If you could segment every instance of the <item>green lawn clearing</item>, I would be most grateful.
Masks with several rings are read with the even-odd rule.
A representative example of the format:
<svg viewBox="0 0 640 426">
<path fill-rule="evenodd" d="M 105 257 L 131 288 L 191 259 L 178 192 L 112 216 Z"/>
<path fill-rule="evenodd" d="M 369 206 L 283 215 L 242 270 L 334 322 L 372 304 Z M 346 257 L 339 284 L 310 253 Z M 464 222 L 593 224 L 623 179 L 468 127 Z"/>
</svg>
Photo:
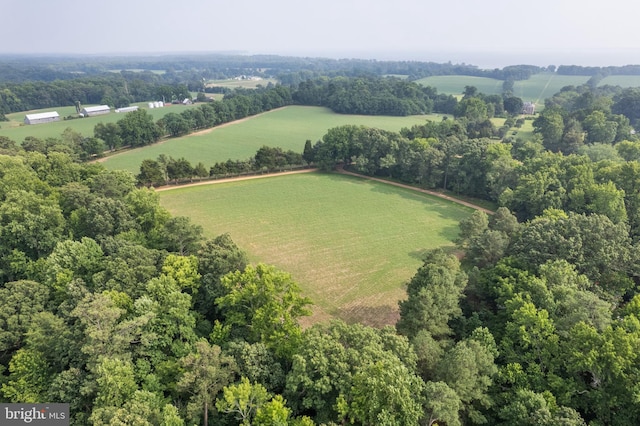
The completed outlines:
<svg viewBox="0 0 640 426">
<path fill-rule="evenodd" d="M 251 261 L 271 264 L 290 273 L 315 304 L 312 322 L 336 318 L 378 326 L 395 323 L 398 317 L 398 301 L 405 297 L 405 285 L 421 265 L 421 257 L 426 250 L 442 246 L 451 248 L 458 233 L 458 222 L 472 213 L 472 209 L 407 189 L 355 177 L 314 172 L 244 181 L 180 188 L 160 192 L 161 204 L 173 214 L 187 216 L 203 227 L 207 236 L 212 237 L 228 232 L 236 243 L 249 254 Z"/>
<path fill-rule="evenodd" d="M 458 75 L 453 75 L 449 76 L 432 76 L 416 80 L 416 82 L 425 86 L 431 86 L 437 88 L 439 93 L 455 95 L 461 95 L 464 91 L 465 86 L 475 86 L 479 92 L 486 94 L 502 94 L 502 89 L 503 81 L 495 79 L 483 77 L 466 76 Z"/>
<path fill-rule="evenodd" d="M 266 87 L 269 83 L 276 84 L 278 80 L 274 79 L 255 79 L 247 78 L 245 79 L 235 79 L 215 80 L 211 80 L 206 83 L 206 87 L 224 87 L 232 89 L 237 88 L 255 89 L 260 86 Z"/>
<path fill-rule="evenodd" d="M 532 76 L 528 80 L 516 81 L 514 84 L 514 88 L 513 92 L 514 96 L 520 97 L 525 101 L 534 102 L 539 110 L 544 106 L 544 100 L 552 96 L 566 86 L 578 86 L 588 82 L 589 76 L 574 76 L 560 75 L 553 73 L 540 73 Z"/>
<path fill-rule="evenodd" d="M 624 88 L 633 87 L 640 87 L 640 76 L 634 75 L 612 75 L 604 78 L 599 82 L 598 86 L 609 85 L 616 86 L 620 86 Z"/>
<path fill-rule="evenodd" d="M 144 159 L 156 159 L 161 153 L 178 159 L 184 157 L 193 164 L 202 161 L 206 167 L 229 159 L 244 160 L 253 156 L 259 148 L 265 145 L 302 153 L 306 139 L 314 142 L 322 138 L 329 128 L 347 124 L 362 125 L 396 131 L 404 127 L 410 127 L 415 124 L 422 124 L 428 119 L 441 121 L 443 115 L 430 115 L 399 117 L 347 115 L 337 114 L 326 108 L 316 107 L 290 106 L 197 133 L 174 139 L 168 139 L 160 143 L 142 148 L 121 153 L 106 159 L 103 164 L 110 169 L 125 169 L 135 173 L 139 173 L 139 166 Z"/>
<path fill-rule="evenodd" d="M 544 100 L 559 92 L 561 88 L 570 85 L 578 86 L 587 82 L 590 77 L 584 76 L 570 76 L 560 75 L 553 73 L 540 73 L 532 76 L 528 80 L 516 81 L 514 85 L 513 95 L 521 98 L 525 101 L 536 103 L 538 108 L 544 107 Z M 422 85 L 435 87 L 439 93 L 458 95 L 463 94 L 465 86 L 475 86 L 479 92 L 486 94 L 503 94 L 503 81 L 491 78 L 456 75 L 453 76 L 434 76 L 416 80 Z M 626 79 L 631 84 L 632 79 Z"/>
</svg>

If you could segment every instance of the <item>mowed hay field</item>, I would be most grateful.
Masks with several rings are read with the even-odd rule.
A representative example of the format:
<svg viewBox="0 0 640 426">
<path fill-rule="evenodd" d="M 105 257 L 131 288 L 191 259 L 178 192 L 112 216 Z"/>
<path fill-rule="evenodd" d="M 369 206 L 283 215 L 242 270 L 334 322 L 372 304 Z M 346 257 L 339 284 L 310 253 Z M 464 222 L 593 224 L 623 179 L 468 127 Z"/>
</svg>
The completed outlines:
<svg viewBox="0 0 640 426">
<path fill-rule="evenodd" d="M 514 82 L 514 88 L 513 92 L 514 96 L 520 97 L 525 101 L 534 102 L 540 108 L 544 106 L 544 100 L 551 97 L 556 93 L 560 91 L 563 87 L 572 85 L 577 86 L 584 84 L 589 80 L 589 76 L 574 76 L 560 75 L 553 73 L 541 73 L 533 75 L 528 80 L 518 81 Z"/>
<path fill-rule="evenodd" d="M 223 80 L 210 80 L 206 82 L 206 87 L 223 87 L 231 89 L 238 88 L 252 89 L 256 88 L 260 86 L 266 87 L 270 84 L 276 84 L 279 82 L 275 79 L 225 79 Z"/>
<path fill-rule="evenodd" d="M 632 87 L 640 87 L 640 76 L 626 75 L 612 75 L 604 78 L 599 82 L 598 86 L 611 85 L 616 86 L 620 86 L 625 88 Z"/>
<path fill-rule="evenodd" d="M 264 145 L 302 153 L 307 138 L 314 143 L 325 135 L 328 129 L 346 124 L 361 125 L 394 131 L 398 131 L 402 128 L 424 123 L 428 119 L 440 121 L 443 115 L 426 115 L 401 117 L 348 115 L 337 114 L 326 108 L 298 106 L 289 106 L 178 138 L 164 140 L 157 144 L 121 153 L 105 159 L 103 163 L 108 169 L 124 169 L 138 174 L 140 165 L 144 159 L 155 159 L 161 154 L 178 158 L 184 157 L 194 165 L 202 161 L 207 168 L 217 163 L 229 160 L 244 160 L 254 156 L 257 150 Z"/>
<path fill-rule="evenodd" d="M 477 88 L 479 92 L 490 95 L 493 94 L 501 94 L 503 81 L 491 78 L 468 76 L 452 75 L 450 76 L 432 76 L 416 80 L 416 83 L 437 88 L 439 93 L 455 95 L 462 95 L 464 91 L 465 86 L 473 86 Z"/>
<path fill-rule="evenodd" d="M 378 326 L 395 323 L 398 318 L 398 301 L 405 297 L 405 285 L 421 265 L 421 258 L 426 250 L 438 247 L 452 247 L 458 232 L 458 222 L 472 214 L 471 209 L 422 193 L 356 177 L 314 172 L 250 180 L 180 188 L 159 192 L 162 205 L 174 215 L 188 216 L 204 228 L 207 238 L 228 232 L 237 245 L 248 253 L 251 261 L 271 264 L 290 273 L 306 295 L 314 301 L 313 315 L 305 324 L 336 318 Z"/>
<path fill-rule="evenodd" d="M 570 76 L 560 75 L 553 73 L 542 73 L 533 75 L 529 80 L 515 81 L 513 95 L 524 99 L 522 100 L 536 103 L 538 107 L 542 107 L 545 99 L 560 91 L 561 88 L 570 85 L 580 85 L 586 83 L 590 77 L 584 76 Z M 464 91 L 465 86 L 475 86 L 479 92 L 486 94 L 502 94 L 503 81 L 491 78 L 468 76 L 458 76 L 436 76 L 424 78 L 416 81 L 420 84 L 437 88 L 438 92 L 453 95 L 461 95 Z"/>
</svg>

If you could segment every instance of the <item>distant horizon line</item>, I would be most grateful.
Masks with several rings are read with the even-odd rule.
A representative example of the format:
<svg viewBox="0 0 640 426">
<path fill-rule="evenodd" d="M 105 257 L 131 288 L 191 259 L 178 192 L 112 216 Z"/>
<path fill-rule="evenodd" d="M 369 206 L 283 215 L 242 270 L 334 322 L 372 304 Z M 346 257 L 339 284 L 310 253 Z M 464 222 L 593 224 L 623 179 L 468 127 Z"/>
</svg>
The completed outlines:
<svg viewBox="0 0 640 426">
<path fill-rule="evenodd" d="M 427 50 L 421 51 L 397 50 L 393 51 L 377 50 L 340 50 L 274 51 L 270 52 L 241 50 L 143 51 L 99 52 L 92 53 L 76 52 L 0 52 L 0 57 L 42 58 L 140 58 L 188 55 L 199 56 L 215 55 L 238 56 L 267 56 L 343 60 L 370 60 L 384 62 L 427 62 L 473 66 L 482 69 L 493 69 L 516 65 L 531 65 L 543 67 L 554 65 L 597 67 L 640 65 L 640 49 L 622 48 L 613 50 L 604 48 L 574 49 L 562 48 L 564 49 L 523 49 L 511 51 L 503 50 Z M 634 57 L 635 63 L 628 58 Z"/>
</svg>

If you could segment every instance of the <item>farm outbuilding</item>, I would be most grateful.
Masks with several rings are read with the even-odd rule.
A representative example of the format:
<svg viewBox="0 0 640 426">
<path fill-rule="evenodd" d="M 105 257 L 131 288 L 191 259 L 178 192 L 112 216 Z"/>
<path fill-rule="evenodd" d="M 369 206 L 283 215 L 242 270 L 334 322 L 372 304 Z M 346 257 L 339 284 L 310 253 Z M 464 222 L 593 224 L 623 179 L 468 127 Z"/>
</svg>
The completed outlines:
<svg viewBox="0 0 640 426">
<path fill-rule="evenodd" d="M 85 116 L 94 116 L 103 114 L 107 114 L 111 112 L 110 107 L 107 105 L 99 105 L 101 106 L 86 107 L 82 108 L 81 113 Z"/>
<path fill-rule="evenodd" d="M 34 124 L 38 124 L 50 122 L 59 121 L 60 118 L 58 112 L 54 111 L 52 112 L 48 112 L 33 114 L 28 114 L 25 116 L 24 123 L 29 125 Z"/>
<path fill-rule="evenodd" d="M 526 102 L 523 104 L 522 113 L 525 114 L 531 115 L 535 114 L 535 104 L 531 102 Z"/>
<path fill-rule="evenodd" d="M 130 106 L 128 107 L 124 107 L 116 109 L 115 110 L 116 113 L 136 111 L 140 108 L 137 106 Z"/>
</svg>

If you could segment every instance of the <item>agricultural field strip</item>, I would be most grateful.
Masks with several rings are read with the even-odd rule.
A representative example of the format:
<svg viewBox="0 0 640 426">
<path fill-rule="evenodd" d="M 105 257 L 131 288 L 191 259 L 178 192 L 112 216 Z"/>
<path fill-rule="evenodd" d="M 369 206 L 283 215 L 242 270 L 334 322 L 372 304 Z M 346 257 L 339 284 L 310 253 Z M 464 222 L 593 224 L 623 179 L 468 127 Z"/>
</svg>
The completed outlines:
<svg viewBox="0 0 640 426">
<path fill-rule="evenodd" d="M 375 181 L 386 184 L 416 191 L 427 194 L 471 208 L 482 211 L 490 215 L 495 213 L 493 210 L 487 209 L 476 204 L 464 201 L 440 192 L 420 188 L 400 183 L 350 172 L 339 168 L 338 172 L 344 174 Z M 159 192 L 184 188 L 189 187 L 213 184 L 219 184 L 246 180 L 250 180 L 295 174 L 305 173 L 318 172 L 318 169 L 305 169 L 301 170 L 274 173 L 258 175 L 226 178 L 220 179 L 197 182 L 181 185 L 168 185 L 155 188 L 155 191 Z"/>
<path fill-rule="evenodd" d="M 563 87 L 569 85 L 580 85 L 586 83 L 590 77 L 586 76 L 568 76 L 549 73 L 542 73 L 531 76 L 529 80 L 516 81 L 514 84 L 514 95 L 519 97 L 526 101 L 534 102 L 541 108 L 543 101 L 559 91 Z M 452 76 L 439 76 L 427 77 L 416 81 L 424 86 L 433 86 L 441 93 L 455 95 L 461 95 L 464 91 L 464 86 L 475 86 L 481 92 L 489 95 L 494 94 L 502 94 L 502 80 L 493 79 L 484 77 L 454 75 Z M 634 79 L 627 79 L 629 85 L 635 83 Z M 640 86 L 640 78 L 636 80 Z"/>
<path fill-rule="evenodd" d="M 349 115 L 337 114 L 328 109 L 320 107 L 289 106 L 261 114 L 204 131 L 178 138 L 167 139 L 160 143 L 129 151 L 105 159 L 103 164 L 109 169 L 124 169 L 138 174 L 141 162 L 145 159 L 155 159 L 161 154 L 178 158 L 184 157 L 193 164 L 202 161 L 207 168 L 218 162 L 223 162 L 229 160 L 244 160 L 253 156 L 258 149 L 264 145 L 301 152 L 307 139 L 314 142 L 322 138 L 329 128 L 350 124 L 381 128 L 387 130 L 398 131 L 403 127 L 410 127 L 415 124 L 422 124 L 428 119 L 439 121 L 443 116 L 438 114 L 402 117 Z"/>
<path fill-rule="evenodd" d="M 161 193 L 161 203 L 175 215 L 185 215 L 204 228 L 208 237 L 227 232 L 249 255 L 252 260 L 273 264 L 291 273 L 317 305 L 314 315 L 316 319 L 330 316 L 377 325 L 392 324 L 397 315 L 397 301 L 404 297 L 403 286 L 420 265 L 421 253 L 430 248 L 450 246 L 457 233 L 457 223 L 471 213 L 469 208 L 413 191 L 358 177 L 336 174 L 304 173 L 243 182 L 230 182 L 212 187 L 203 186 L 185 187 Z M 381 312 L 385 313 L 380 319 L 376 316 Z"/>
</svg>

